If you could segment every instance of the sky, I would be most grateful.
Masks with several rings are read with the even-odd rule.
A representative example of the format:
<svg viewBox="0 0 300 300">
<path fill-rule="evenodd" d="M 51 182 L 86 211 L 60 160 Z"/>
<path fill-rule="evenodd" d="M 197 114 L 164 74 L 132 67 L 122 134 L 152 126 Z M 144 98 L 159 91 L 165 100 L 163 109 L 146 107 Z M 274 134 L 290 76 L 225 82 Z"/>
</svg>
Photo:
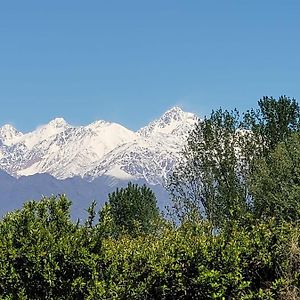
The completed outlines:
<svg viewBox="0 0 300 300">
<path fill-rule="evenodd" d="M 242 111 L 256 106 L 259 99 L 266 95 L 276 97 L 283 95 L 300 99 L 300 0 L 238 0 L 234 1 L 200 0 L 125 0 L 53 0 L 49 1 L 31 0 L 0 1 L 0 126 L 8 122 L 24 132 L 30 131 L 56 117 L 63 117 L 72 125 L 84 125 L 100 119 L 120 123 L 133 130 L 138 129 L 159 116 L 168 109 L 176 105 L 201 117 L 220 107 L 227 109 L 237 108 Z"/>
</svg>

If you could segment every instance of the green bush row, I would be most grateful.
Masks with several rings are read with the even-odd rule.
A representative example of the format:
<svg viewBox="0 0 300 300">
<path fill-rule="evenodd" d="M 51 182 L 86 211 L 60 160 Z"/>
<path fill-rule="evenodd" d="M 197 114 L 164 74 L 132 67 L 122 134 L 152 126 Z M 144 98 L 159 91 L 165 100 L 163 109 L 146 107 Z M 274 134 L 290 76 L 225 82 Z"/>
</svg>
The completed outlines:
<svg viewBox="0 0 300 300">
<path fill-rule="evenodd" d="M 92 226 L 75 224 L 71 221 L 69 214 L 70 202 L 63 196 L 58 198 L 44 199 L 38 202 L 28 202 L 22 210 L 8 214 L 0 223 L 0 291 L 1 299 L 281 299 L 285 299 L 289 293 L 295 294 L 299 285 L 299 267 L 300 259 L 299 236 L 299 227 L 291 223 L 276 223 L 275 219 L 271 219 L 267 222 L 254 222 L 250 225 L 242 228 L 233 223 L 226 232 L 213 232 L 208 222 L 182 224 L 178 229 L 165 221 L 159 222 L 152 233 L 135 236 L 124 234 L 117 237 L 107 237 L 100 223 Z"/>
</svg>

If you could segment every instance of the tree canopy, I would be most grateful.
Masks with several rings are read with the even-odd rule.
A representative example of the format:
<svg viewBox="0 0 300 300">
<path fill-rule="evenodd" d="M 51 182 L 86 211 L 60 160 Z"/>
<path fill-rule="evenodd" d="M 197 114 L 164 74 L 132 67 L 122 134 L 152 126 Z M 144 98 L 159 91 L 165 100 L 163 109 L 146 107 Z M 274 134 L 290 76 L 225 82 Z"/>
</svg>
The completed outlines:
<svg viewBox="0 0 300 300">
<path fill-rule="evenodd" d="M 287 141 L 290 136 L 299 129 L 299 107 L 296 100 L 283 96 L 277 100 L 271 97 L 263 97 L 258 103 L 259 109 L 248 111 L 242 115 L 236 110 L 230 112 L 222 109 L 212 112 L 209 118 L 199 121 L 188 137 L 188 142 L 182 154 L 183 158 L 179 163 L 169 180 L 168 187 L 175 210 L 180 221 L 192 218 L 209 219 L 215 227 L 221 227 L 232 220 L 243 222 L 248 215 L 258 212 L 256 194 L 251 189 L 256 185 L 252 182 L 257 178 L 253 174 L 260 174 L 256 171 L 262 166 L 258 159 L 268 160 L 271 152 L 275 150 L 279 143 Z M 263 209 L 263 205 L 259 206 Z"/>
<path fill-rule="evenodd" d="M 104 207 L 101 216 L 102 220 L 109 220 L 113 232 L 117 235 L 124 232 L 135 235 L 137 232 L 150 233 L 153 229 L 155 220 L 157 220 L 159 216 L 159 210 L 157 206 L 157 202 L 156 197 L 152 190 L 148 187 L 146 185 L 140 186 L 136 184 L 128 183 L 128 187 L 117 189 L 108 195 L 108 201 Z"/>
</svg>

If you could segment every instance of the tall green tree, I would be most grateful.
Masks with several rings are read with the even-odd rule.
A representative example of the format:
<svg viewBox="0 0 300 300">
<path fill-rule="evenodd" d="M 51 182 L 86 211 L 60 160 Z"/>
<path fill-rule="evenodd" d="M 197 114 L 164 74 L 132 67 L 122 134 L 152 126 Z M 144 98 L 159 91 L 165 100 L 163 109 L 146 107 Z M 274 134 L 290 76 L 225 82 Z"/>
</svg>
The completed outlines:
<svg viewBox="0 0 300 300">
<path fill-rule="evenodd" d="M 249 193 L 246 181 L 246 176 L 249 169 L 248 164 L 249 152 L 251 148 L 246 142 L 250 139 L 251 135 L 248 131 L 244 131 L 241 127 L 240 117 L 238 111 L 225 111 L 221 110 L 213 111 L 210 117 L 199 121 L 195 128 L 190 134 L 188 138 L 188 142 L 182 154 L 182 161 L 178 164 L 174 173 L 170 176 L 168 186 L 176 213 L 180 220 L 203 218 L 210 220 L 214 225 L 220 227 L 229 220 L 235 220 L 247 212 L 247 204 Z"/>
<path fill-rule="evenodd" d="M 258 101 L 258 109 L 256 110 L 252 109 L 244 114 L 244 127 L 252 131 L 263 148 L 263 154 L 264 156 L 268 155 L 268 152 L 274 149 L 278 143 L 285 140 L 294 132 L 298 131 L 300 127 L 300 109 L 297 101 L 286 96 L 281 96 L 278 100 L 272 97 L 265 96 Z"/>
<path fill-rule="evenodd" d="M 298 208 L 297 199 L 300 195 L 297 191 L 299 189 L 298 184 L 298 169 L 299 155 L 298 134 L 300 127 L 300 110 L 299 105 L 296 100 L 282 95 L 278 100 L 271 97 L 263 97 L 258 103 L 259 108 L 255 111 L 253 109 L 244 115 L 244 127 L 251 131 L 258 146 L 254 156 L 255 158 L 252 162 L 250 176 L 248 177 L 252 196 L 253 213 L 255 218 L 262 218 L 275 217 L 281 220 L 295 220 Z"/>
<path fill-rule="evenodd" d="M 293 134 L 290 138 L 285 141 L 278 144 L 274 150 L 270 152 L 269 156 L 260 159 L 256 161 L 255 167 L 250 179 L 253 198 L 253 204 L 255 217 L 261 219 L 261 218 L 266 219 L 273 217 L 278 220 L 293 221 L 299 220 L 300 216 L 300 133 L 298 132 Z"/>
<path fill-rule="evenodd" d="M 107 225 L 109 223 L 114 229 L 115 234 L 119 234 L 125 232 L 133 235 L 139 232 L 148 233 L 153 229 L 155 220 L 159 217 L 159 210 L 154 192 L 148 187 L 146 185 L 140 186 L 136 184 L 129 183 L 127 187 L 118 189 L 114 192 L 108 195 L 108 203 L 104 206 L 104 210 L 100 214 L 100 223 L 105 221 Z"/>
<path fill-rule="evenodd" d="M 195 128 L 189 135 L 187 145 L 182 153 L 182 159 L 169 179 L 168 188 L 174 205 L 174 209 L 180 221 L 188 219 L 208 219 L 217 227 L 221 227 L 232 220 L 244 222 L 245 216 L 247 220 L 248 213 L 253 213 L 257 204 L 252 195 L 249 180 L 250 176 L 257 168 L 257 160 L 263 158 L 267 159 L 278 143 L 285 141 L 295 132 L 299 129 L 299 106 L 295 99 L 282 96 L 277 100 L 271 97 L 263 97 L 258 103 L 258 109 L 247 111 L 241 118 L 237 110 L 230 112 L 221 110 L 213 111 L 210 117 L 199 121 Z"/>
</svg>

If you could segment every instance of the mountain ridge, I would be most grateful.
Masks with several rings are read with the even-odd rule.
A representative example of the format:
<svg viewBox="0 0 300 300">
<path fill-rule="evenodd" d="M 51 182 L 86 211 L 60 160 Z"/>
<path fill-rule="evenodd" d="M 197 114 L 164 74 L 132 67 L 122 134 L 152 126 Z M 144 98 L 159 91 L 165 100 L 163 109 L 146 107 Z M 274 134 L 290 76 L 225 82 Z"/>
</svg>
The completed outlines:
<svg viewBox="0 0 300 300">
<path fill-rule="evenodd" d="M 69 124 L 62 118 L 55 118 L 47 124 L 40 126 L 35 130 L 28 133 L 22 133 L 10 125 L 0 126 L 0 169 L 17 178 L 21 176 L 27 176 L 42 173 L 48 173 L 58 179 L 64 179 L 78 176 L 91 180 L 104 175 L 124 179 L 140 180 L 144 179 L 151 184 L 157 184 L 162 183 L 164 179 L 172 169 L 186 140 L 187 135 L 198 119 L 196 115 L 184 111 L 179 107 L 174 107 L 165 112 L 162 116 L 135 132 L 117 123 L 99 120 L 85 126 L 73 126 Z"/>
</svg>

